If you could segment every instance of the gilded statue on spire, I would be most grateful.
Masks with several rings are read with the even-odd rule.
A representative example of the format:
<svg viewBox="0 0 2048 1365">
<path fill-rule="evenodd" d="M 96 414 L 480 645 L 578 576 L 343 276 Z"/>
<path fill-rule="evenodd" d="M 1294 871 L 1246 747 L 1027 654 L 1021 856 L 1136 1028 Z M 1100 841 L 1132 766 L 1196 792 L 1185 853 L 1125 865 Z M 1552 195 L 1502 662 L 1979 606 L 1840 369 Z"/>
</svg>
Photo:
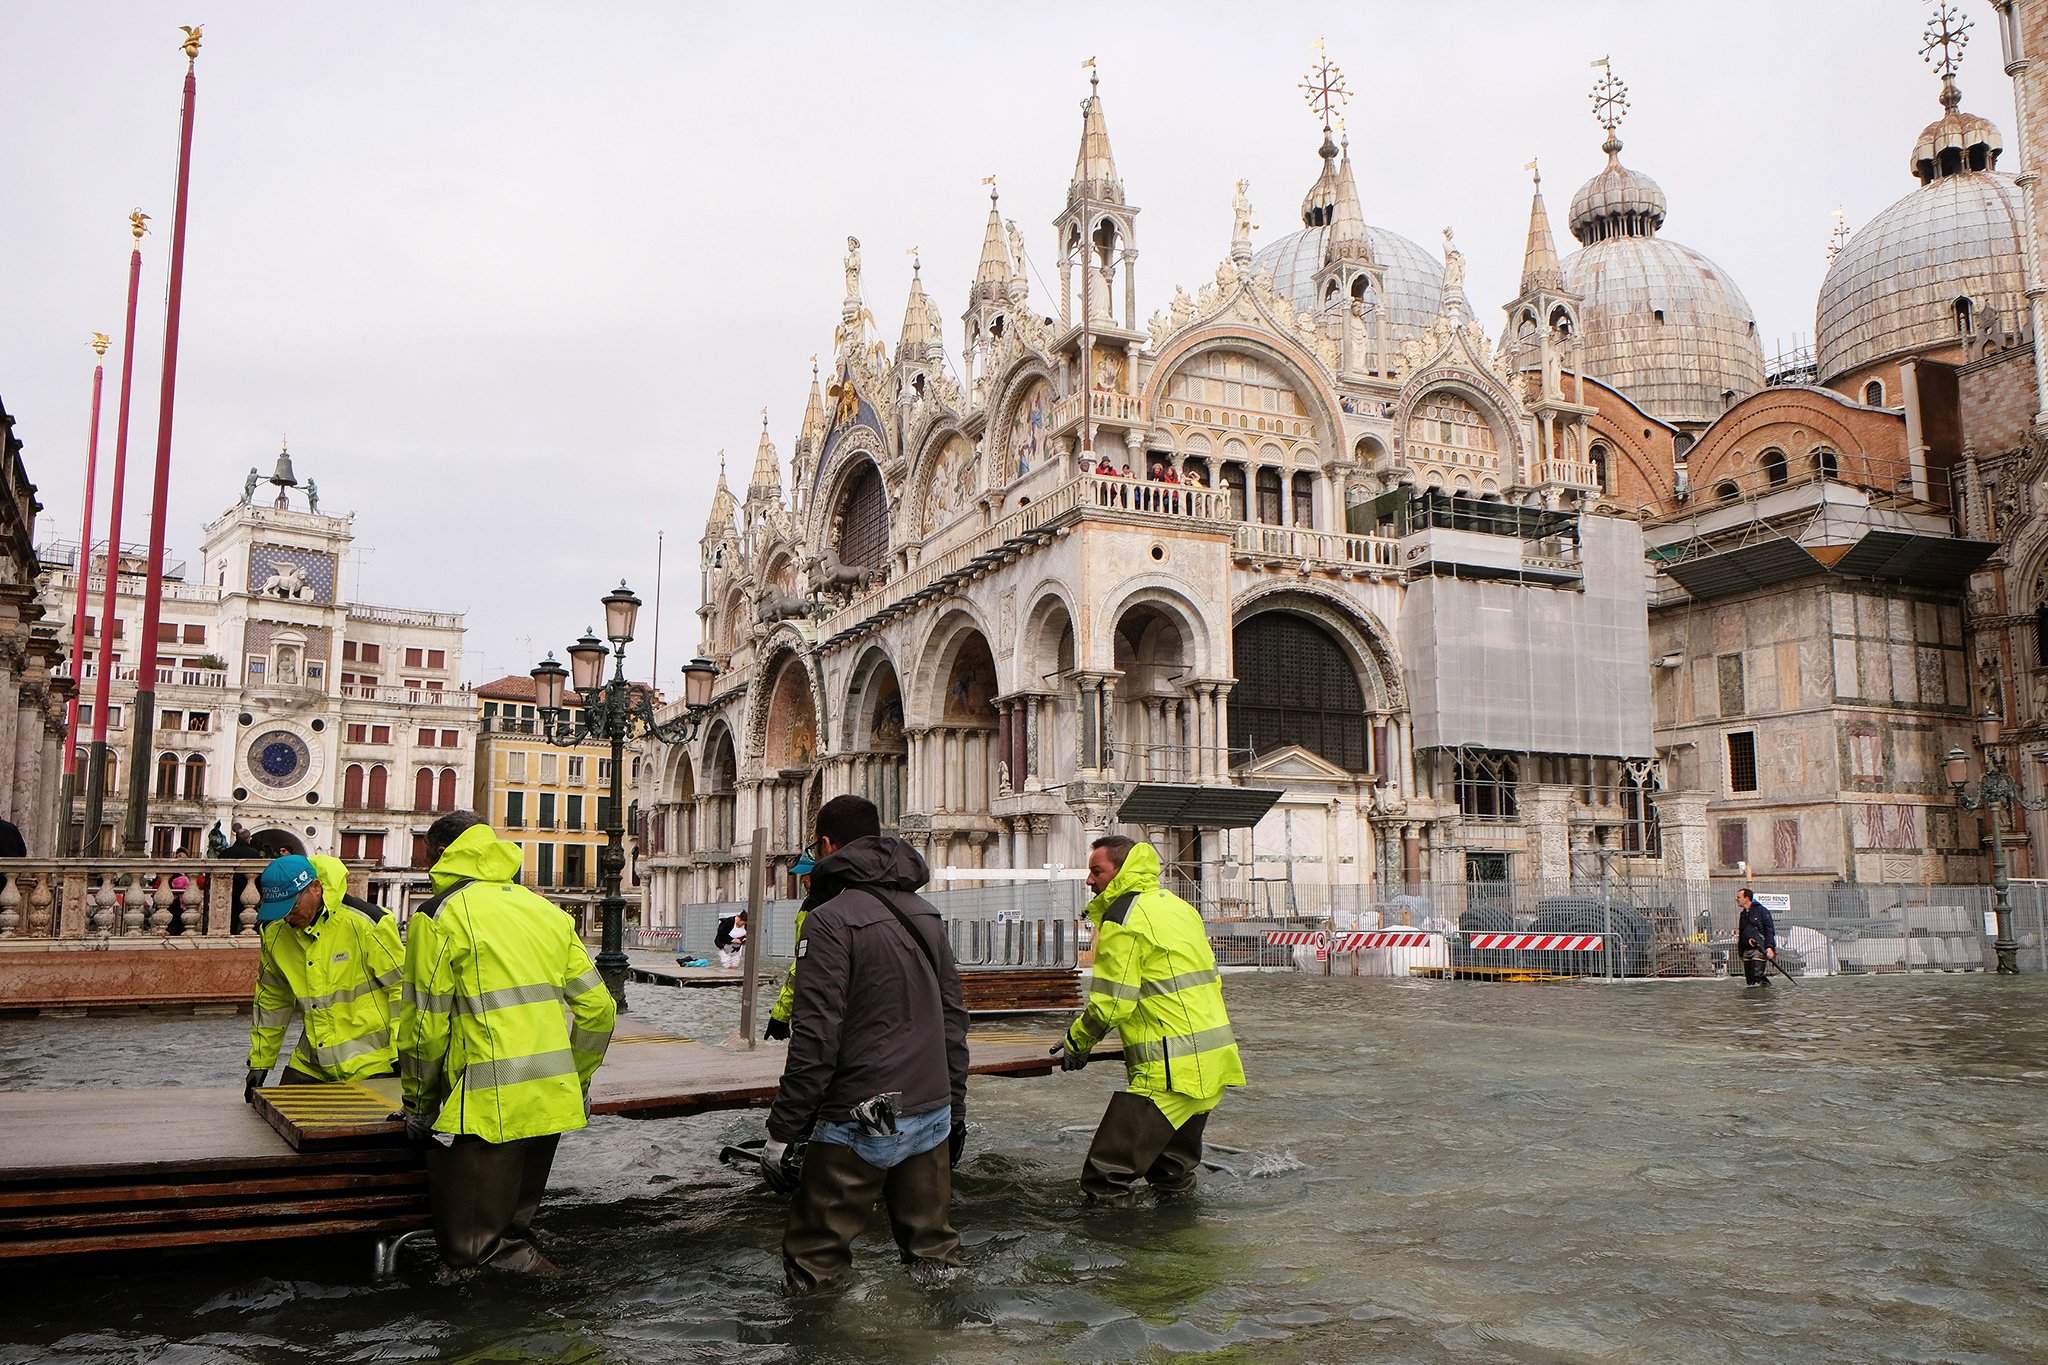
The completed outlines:
<svg viewBox="0 0 2048 1365">
<path fill-rule="evenodd" d="M 91 345 L 98 357 L 103 358 L 110 345 L 110 339 L 108 334 L 96 331 L 92 335 Z"/>
<path fill-rule="evenodd" d="M 194 25 L 188 26 L 180 25 L 180 29 L 186 35 L 180 46 L 190 62 L 195 62 L 200 49 L 203 30 L 203 25 Z"/>
<path fill-rule="evenodd" d="M 133 238 L 138 250 L 143 235 L 149 230 L 146 225 L 152 217 L 137 207 L 129 216 Z"/>
</svg>

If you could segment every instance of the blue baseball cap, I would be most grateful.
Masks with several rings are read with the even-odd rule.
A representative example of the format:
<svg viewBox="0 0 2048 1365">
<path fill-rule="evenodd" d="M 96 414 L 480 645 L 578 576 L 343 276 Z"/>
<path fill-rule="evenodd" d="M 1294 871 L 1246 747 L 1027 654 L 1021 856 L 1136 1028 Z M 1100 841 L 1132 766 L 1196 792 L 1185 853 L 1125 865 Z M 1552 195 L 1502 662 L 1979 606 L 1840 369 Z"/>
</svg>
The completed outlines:
<svg viewBox="0 0 2048 1365">
<path fill-rule="evenodd" d="M 809 854 L 800 854 L 799 860 L 791 866 L 790 871 L 791 875 L 802 876 L 809 875 L 815 870 L 815 862 Z"/>
<path fill-rule="evenodd" d="M 282 918 L 288 913 L 303 890 L 317 881 L 317 874 L 309 859 L 301 855 L 286 855 L 275 859 L 258 875 L 258 888 L 261 900 L 257 913 L 258 922 L 266 923 Z"/>
</svg>

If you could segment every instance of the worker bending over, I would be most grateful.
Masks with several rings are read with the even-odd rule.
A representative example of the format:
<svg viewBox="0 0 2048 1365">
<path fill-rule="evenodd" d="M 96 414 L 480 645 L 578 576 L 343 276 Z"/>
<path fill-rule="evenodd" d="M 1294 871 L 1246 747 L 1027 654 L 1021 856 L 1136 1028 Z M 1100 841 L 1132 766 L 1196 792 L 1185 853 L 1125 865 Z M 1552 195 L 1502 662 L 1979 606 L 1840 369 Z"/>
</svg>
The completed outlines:
<svg viewBox="0 0 2048 1365">
<path fill-rule="evenodd" d="M 284 1032 L 295 1015 L 303 1015 L 302 1033 L 281 1077 L 284 1085 L 353 1080 L 395 1073 L 393 1029 L 400 1007 L 402 949 L 394 917 L 382 908 L 346 893 L 346 866 L 331 857 L 290 855 L 274 859 L 259 875 L 258 935 L 261 947 L 244 1096 L 249 1102 L 279 1056 Z"/>
<path fill-rule="evenodd" d="M 442 815 L 426 833 L 435 895 L 410 918 L 398 1046 L 407 1135 L 427 1144 L 430 1197 L 436 1246 L 448 1267 L 550 1272 L 554 1269 L 531 1239 L 530 1226 L 547 1181 L 560 1134 L 587 1126 L 589 1086 L 605 1054 L 615 1022 L 615 1005 L 566 912 L 513 882 L 524 860 L 520 846 L 500 840 L 471 812 Z"/>
<path fill-rule="evenodd" d="M 1086 1158 L 1080 1184 L 1090 1201 L 1132 1203 L 1141 1177 L 1163 1198 L 1191 1192 L 1201 1162 L 1203 1129 L 1226 1089 L 1246 1083 L 1213 954 L 1199 911 L 1159 885 L 1160 859 L 1152 845 L 1110 835 L 1092 843 L 1086 883 L 1095 894 L 1085 911 L 1095 933 L 1093 973 L 1085 1009 L 1052 1052 L 1063 1055 L 1063 1070 L 1080 1070 L 1093 1046 L 1113 1028 L 1120 1033 L 1129 1087 L 1112 1097 Z"/>
</svg>

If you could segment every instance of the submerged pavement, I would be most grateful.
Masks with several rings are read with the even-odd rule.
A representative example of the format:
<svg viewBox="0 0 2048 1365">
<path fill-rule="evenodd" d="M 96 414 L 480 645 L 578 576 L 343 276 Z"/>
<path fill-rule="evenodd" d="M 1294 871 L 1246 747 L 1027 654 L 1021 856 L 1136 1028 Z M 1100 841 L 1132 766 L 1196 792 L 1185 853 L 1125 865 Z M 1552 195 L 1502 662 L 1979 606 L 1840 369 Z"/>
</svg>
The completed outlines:
<svg viewBox="0 0 2048 1365">
<path fill-rule="evenodd" d="M 793 1303 L 780 1295 L 781 1201 L 715 1162 L 719 1144 L 759 1134 L 759 1112 L 663 1121 L 604 1120 L 565 1141 L 539 1228 L 568 1279 L 544 1286 L 489 1279 L 451 1290 L 411 1281 L 369 1286 L 367 1254 L 253 1254 L 10 1270 L 0 1362 L 545 1361 L 947 1362 L 1151 1359 L 1173 1353 L 1255 1362 L 2023 1361 L 2043 1357 L 2048 1315 L 2048 977 L 1818 978 L 1747 992 L 1732 982 L 1525 985 L 1230 975 L 1225 986 L 1252 1082 L 1213 1118 L 1211 1140 L 1237 1148 L 1192 1204 L 1116 1215 L 1081 1208 L 1073 1176 L 1120 1067 L 1021 1081 L 976 1079 L 969 1095 L 974 1132 L 955 1192 L 969 1266 L 943 1283 L 912 1284 L 880 1225 L 857 1249 L 858 1279 L 840 1296 Z M 247 1019 L 128 1017 L 0 1022 L 0 1086 L 211 1083 L 240 1075 Z M 736 1024 L 739 992 L 640 988 L 631 997 L 641 1022 L 716 1040 Z"/>
</svg>

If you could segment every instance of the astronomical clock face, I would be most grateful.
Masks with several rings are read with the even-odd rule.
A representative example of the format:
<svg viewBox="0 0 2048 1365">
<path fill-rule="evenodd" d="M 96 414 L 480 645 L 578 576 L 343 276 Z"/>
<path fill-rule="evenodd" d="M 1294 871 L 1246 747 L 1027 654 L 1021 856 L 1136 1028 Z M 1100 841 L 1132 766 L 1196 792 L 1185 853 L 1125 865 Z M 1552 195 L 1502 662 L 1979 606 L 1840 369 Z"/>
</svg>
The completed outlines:
<svg viewBox="0 0 2048 1365">
<path fill-rule="evenodd" d="M 244 749 L 244 767 L 251 783 L 275 797 L 288 798 L 302 794 L 318 779 L 321 762 L 319 752 L 297 728 L 273 723 L 259 728 Z"/>
</svg>

